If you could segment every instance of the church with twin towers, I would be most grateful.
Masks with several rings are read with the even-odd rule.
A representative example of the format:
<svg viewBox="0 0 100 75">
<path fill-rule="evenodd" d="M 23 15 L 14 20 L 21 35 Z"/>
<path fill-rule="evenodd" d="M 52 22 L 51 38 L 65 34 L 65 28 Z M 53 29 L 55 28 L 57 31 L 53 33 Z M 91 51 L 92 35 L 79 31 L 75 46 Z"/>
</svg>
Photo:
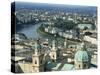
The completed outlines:
<svg viewBox="0 0 100 75">
<path fill-rule="evenodd" d="M 32 47 L 33 51 L 34 49 L 34 53 L 32 55 L 32 72 L 38 72 L 53 71 L 59 71 L 74 70 L 85 69 L 89 69 L 91 66 L 91 56 L 90 52 L 87 51 L 87 48 L 84 41 L 83 41 L 77 45 L 75 45 L 75 47 L 68 48 L 67 39 L 65 39 L 64 43 L 64 47 L 62 48 L 57 47 L 56 42 L 56 40 L 53 40 L 51 46 L 48 45 L 48 43 L 45 44 L 47 48 L 48 49 L 43 48 L 41 44 L 40 39 L 36 40 L 33 46 Z"/>
</svg>

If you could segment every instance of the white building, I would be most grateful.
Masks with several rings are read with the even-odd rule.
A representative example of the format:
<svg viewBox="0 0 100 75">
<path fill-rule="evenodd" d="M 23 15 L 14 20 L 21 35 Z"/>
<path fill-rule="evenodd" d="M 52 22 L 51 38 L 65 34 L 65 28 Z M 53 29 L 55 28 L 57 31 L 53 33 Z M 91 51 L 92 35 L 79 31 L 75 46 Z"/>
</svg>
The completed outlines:
<svg viewBox="0 0 100 75">
<path fill-rule="evenodd" d="M 78 24 L 78 28 L 83 30 L 86 26 L 89 30 L 92 30 L 92 26 L 94 25 L 90 24 Z"/>
<path fill-rule="evenodd" d="M 73 38 L 73 35 L 70 33 L 68 33 L 64 32 L 63 35 L 63 37 L 68 38 Z"/>
<path fill-rule="evenodd" d="M 97 39 L 95 38 L 93 38 L 89 36 L 84 36 L 84 40 L 92 43 L 92 44 L 96 44 L 97 46 Z"/>
</svg>

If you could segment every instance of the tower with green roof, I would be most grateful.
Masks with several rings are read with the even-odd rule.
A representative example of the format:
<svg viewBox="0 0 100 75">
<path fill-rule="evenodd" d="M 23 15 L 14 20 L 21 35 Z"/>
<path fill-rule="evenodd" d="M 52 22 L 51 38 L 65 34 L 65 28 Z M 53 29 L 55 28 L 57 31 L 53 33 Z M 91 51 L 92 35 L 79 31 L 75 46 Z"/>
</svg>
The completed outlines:
<svg viewBox="0 0 100 75">
<path fill-rule="evenodd" d="M 86 69 L 90 68 L 90 64 L 91 60 L 90 61 L 91 57 L 90 58 L 89 54 L 86 49 L 86 47 L 84 43 L 81 43 L 81 44 L 77 46 L 77 50 L 78 49 L 76 53 L 75 54 L 75 59 L 74 57 L 75 64 L 74 62 L 75 69 Z"/>
<path fill-rule="evenodd" d="M 39 40 L 37 40 L 33 46 L 34 51 L 35 50 L 33 55 L 32 56 L 32 64 L 33 72 L 43 72 L 44 70 L 44 62 L 43 57 L 44 59 L 44 55 L 45 54 L 41 53 L 41 46 L 39 42 Z"/>
<path fill-rule="evenodd" d="M 54 62 L 56 62 L 57 58 L 57 49 L 55 45 L 55 40 L 52 41 L 52 46 L 50 54 L 51 60 Z"/>
</svg>

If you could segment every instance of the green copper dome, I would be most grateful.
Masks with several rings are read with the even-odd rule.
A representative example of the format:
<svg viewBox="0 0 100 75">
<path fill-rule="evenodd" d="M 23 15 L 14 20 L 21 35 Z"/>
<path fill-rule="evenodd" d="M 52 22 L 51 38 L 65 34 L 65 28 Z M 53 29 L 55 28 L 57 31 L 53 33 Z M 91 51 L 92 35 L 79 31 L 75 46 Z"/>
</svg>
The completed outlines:
<svg viewBox="0 0 100 75">
<path fill-rule="evenodd" d="M 76 62 L 77 61 L 84 62 L 88 62 L 89 60 L 89 56 L 87 51 L 83 50 L 84 51 L 80 50 L 76 52 L 75 57 Z"/>
</svg>

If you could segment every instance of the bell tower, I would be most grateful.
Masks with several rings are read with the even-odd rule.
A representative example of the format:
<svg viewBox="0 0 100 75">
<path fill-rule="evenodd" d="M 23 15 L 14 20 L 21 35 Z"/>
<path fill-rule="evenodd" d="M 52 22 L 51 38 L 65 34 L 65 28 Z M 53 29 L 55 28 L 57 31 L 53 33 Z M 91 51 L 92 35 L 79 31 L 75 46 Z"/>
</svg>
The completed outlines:
<svg viewBox="0 0 100 75">
<path fill-rule="evenodd" d="M 50 54 L 51 60 L 54 62 L 56 62 L 57 56 L 57 49 L 55 45 L 55 40 L 52 41 L 52 46 Z"/>
<path fill-rule="evenodd" d="M 44 59 L 44 54 L 43 54 L 39 51 L 41 51 L 41 46 L 38 40 L 35 42 L 34 49 L 35 50 L 33 55 L 32 56 L 32 62 L 33 72 L 43 72 L 44 70 L 44 62 L 43 57 Z"/>
<path fill-rule="evenodd" d="M 64 44 L 64 48 L 67 48 L 67 38 L 65 38 Z"/>
</svg>

